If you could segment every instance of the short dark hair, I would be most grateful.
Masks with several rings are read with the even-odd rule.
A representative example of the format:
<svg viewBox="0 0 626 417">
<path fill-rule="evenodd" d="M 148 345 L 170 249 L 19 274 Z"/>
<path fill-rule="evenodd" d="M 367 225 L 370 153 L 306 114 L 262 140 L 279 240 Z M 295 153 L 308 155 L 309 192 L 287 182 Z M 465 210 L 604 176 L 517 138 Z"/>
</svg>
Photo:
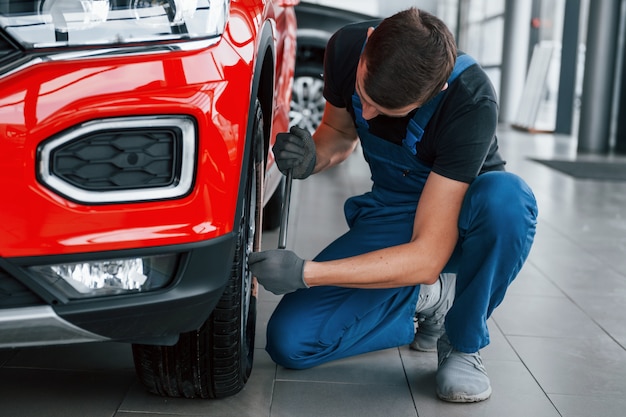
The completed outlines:
<svg viewBox="0 0 626 417">
<path fill-rule="evenodd" d="M 456 58 L 457 51 L 454 37 L 445 24 L 440 19 L 429 13 L 415 8 L 411 8 L 395 14 L 385 19 L 378 25 L 370 36 L 363 52 L 363 58 L 367 67 L 367 71 L 364 77 L 364 90 L 376 104 L 390 109 L 401 108 L 416 102 L 424 103 L 436 96 L 444 86 L 452 71 Z"/>
</svg>

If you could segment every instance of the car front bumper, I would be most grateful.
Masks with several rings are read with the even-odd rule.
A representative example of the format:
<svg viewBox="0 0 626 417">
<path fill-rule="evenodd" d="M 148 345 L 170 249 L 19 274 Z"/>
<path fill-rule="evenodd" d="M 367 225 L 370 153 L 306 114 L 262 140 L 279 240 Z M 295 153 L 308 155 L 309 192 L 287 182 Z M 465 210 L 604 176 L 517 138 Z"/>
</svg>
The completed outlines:
<svg viewBox="0 0 626 417">
<path fill-rule="evenodd" d="M 229 234 L 205 243 L 176 247 L 158 248 L 159 251 L 179 251 L 183 256 L 172 284 L 162 289 L 150 292 L 74 300 L 59 299 L 52 285 L 44 283 L 27 268 L 34 262 L 33 258 L 0 259 L 0 289 L 6 296 L 0 302 L 0 347 L 12 347 L 111 340 L 136 343 L 175 344 L 179 333 L 197 329 L 206 320 L 221 296 L 230 274 L 235 244 L 234 236 Z M 145 255 L 146 250 L 134 251 L 124 251 L 123 256 Z"/>
</svg>

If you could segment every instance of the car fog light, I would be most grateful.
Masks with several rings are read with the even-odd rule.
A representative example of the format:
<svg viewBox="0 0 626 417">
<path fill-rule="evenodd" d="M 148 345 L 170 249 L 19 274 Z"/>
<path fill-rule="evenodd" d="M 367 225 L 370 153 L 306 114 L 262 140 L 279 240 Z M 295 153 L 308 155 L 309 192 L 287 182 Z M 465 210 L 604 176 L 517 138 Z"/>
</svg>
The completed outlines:
<svg viewBox="0 0 626 417">
<path fill-rule="evenodd" d="M 71 299 L 150 291 L 165 287 L 172 281 L 178 264 L 179 255 L 164 255 L 140 258 L 116 259 L 70 263 L 31 267 L 30 269 L 44 277 L 47 281 L 55 286 Z"/>
</svg>

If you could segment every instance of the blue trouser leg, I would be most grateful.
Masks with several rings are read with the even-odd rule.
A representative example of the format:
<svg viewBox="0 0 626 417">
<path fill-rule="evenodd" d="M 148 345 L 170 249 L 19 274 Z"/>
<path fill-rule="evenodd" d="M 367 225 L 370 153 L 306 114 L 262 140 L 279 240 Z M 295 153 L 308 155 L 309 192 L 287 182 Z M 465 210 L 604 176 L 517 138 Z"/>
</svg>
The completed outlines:
<svg viewBox="0 0 626 417">
<path fill-rule="evenodd" d="M 284 296 L 268 324 L 267 335 L 267 351 L 275 362 L 285 367 L 295 369 L 306 369 L 330 361 L 369 352 L 409 344 L 414 338 L 414 325 L 412 319 L 414 315 L 418 292 L 417 287 L 407 287 L 400 290 L 372 290 L 331 287 L 315 287 L 305 291 L 303 290 Z"/>
<path fill-rule="evenodd" d="M 413 317 L 420 287 L 409 287 L 389 289 L 357 289 L 323 286 L 294 292 L 284 296 L 271 317 L 267 329 L 267 351 L 275 362 L 285 367 L 297 369 L 308 368 L 325 362 L 359 354 L 398 346 L 410 343 L 414 335 Z M 343 258 L 410 241 L 412 231 L 413 217 L 406 217 L 404 221 L 387 223 L 356 222 L 349 231 L 325 248 L 314 260 L 321 261 Z"/>
<path fill-rule="evenodd" d="M 482 174 L 472 184 L 465 198 L 459 220 L 459 243 L 444 271 L 457 273 L 455 301 L 446 318 L 446 332 L 451 343 L 458 350 L 469 353 L 475 352 L 489 344 L 489 335 L 486 322 L 493 311 L 501 302 L 509 285 L 517 275 L 528 255 L 534 239 L 537 213 L 537 205 L 532 191 L 518 176 L 504 172 Z"/>
<path fill-rule="evenodd" d="M 482 175 L 472 183 L 464 201 L 459 221 L 460 241 L 445 270 L 457 273 L 457 296 L 446 320 L 446 327 L 451 343 L 459 350 L 474 352 L 483 347 L 489 342 L 486 320 L 497 305 L 501 302 L 507 287 L 519 271 L 530 250 L 534 235 L 536 216 L 536 206 L 532 191 L 514 174 L 499 172 Z M 267 350 L 275 362 L 289 368 L 306 368 L 344 357 L 410 343 L 413 336 L 413 316 L 419 290 L 418 286 L 395 289 L 370 290 L 329 287 L 316 287 L 283 296 L 268 325 L 267 336 Z M 412 234 L 412 221 L 396 219 L 390 223 L 357 221 L 349 231 L 326 248 L 316 259 L 320 261 L 341 258 L 407 242 Z"/>
</svg>

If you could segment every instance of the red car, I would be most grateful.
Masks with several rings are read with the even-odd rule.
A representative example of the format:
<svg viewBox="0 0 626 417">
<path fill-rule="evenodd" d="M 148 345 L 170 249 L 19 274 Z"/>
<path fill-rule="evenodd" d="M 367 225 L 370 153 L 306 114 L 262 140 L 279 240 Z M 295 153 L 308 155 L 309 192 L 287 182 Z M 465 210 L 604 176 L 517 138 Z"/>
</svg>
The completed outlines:
<svg viewBox="0 0 626 417">
<path fill-rule="evenodd" d="M 276 133 L 288 129 L 296 46 L 295 0 L 0 0 L 0 184 L 5 196 L 0 202 L 0 348 L 99 341 L 131 342 L 138 376 L 151 392 L 173 397 L 208 398 L 230 396 L 243 388 L 252 368 L 255 319 L 255 288 L 246 264 L 248 253 L 259 248 L 263 209 L 283 179 L 270 152 Z"/>
</svg>

